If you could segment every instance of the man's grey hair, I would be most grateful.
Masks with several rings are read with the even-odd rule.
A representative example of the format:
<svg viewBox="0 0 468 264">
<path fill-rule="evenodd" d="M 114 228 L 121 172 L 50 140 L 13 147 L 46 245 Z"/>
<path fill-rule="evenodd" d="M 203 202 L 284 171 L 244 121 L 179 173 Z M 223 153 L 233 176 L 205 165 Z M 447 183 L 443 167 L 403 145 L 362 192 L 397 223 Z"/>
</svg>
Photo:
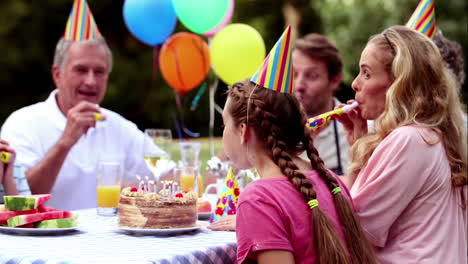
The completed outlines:
<svg viewBox="0 0 468 264">
<path fill-rule="evenodd" d="M 67 58 L 69 47 L 75 42 L 71 41 L 65 40 L 61 37 L 56 46 L 54 57 L 53 66 L 57 66 L 62 71 L 63 71 L 67 62 Z M 101 45 L 105 47 L 106 52 L 108 56 L 108 73 L 112 72 L 113 63 L 113 59 L 111 51 L 104 38 L 97 38 L 99 39 L 85 40 L 78 43 L 89 45 Z"/>
</svg>

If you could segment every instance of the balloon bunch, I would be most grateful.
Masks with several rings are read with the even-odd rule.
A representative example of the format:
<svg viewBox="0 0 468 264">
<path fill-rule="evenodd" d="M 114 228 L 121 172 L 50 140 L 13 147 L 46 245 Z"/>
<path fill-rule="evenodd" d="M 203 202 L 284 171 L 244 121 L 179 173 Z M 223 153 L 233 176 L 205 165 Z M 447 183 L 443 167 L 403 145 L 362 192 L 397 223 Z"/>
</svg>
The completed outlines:
<svg viewBox="0 0 468 264">
<path fill-rule="evenodd" d="M 163 77 L 171 87 L 180 92 L 187 92 L 199 86 L 207 76 L 211 65 L 220 79 L 229 85 L 251 76 L 262 62 L 265 56 L 265 46 L 261 35 L 251 26 L 244 24 L 235 24 L 227 25 L 231 20 L 234 10 L 234 0 L 125 0 L 123 8 L 123 16 L 128 29 L 137 39 L 150 46 L 155 46 L 163 44 L 159 56 L 159 65 Z M 178 20 L 187 28 L 194 33 L 178 33 L 171 36 Z M 210 49 L 204 39 L 196 34 L 205 35 L 211 42 Z"/>
<path fill-rule="evenodd" d="M 137 39 L 150 46 L 154 46 L 154 72 L 159 65 L 162 76 L 175 92 L 176 104 L 181 116 L 181 123 L 183 130 L 187 135 L 192 136 L 196 134 L 186 129 L 183 123 L 183 113 L 180 95 L 197 87 L 201 87 L 190 108 L 195 109 L 201 96 L 207 88 L 206 80 L 211 67 L 222 81 L 229 85 L 252 76 L 265 58 L 265 46 L 262 36 L 252 27 L 245 24 L 229 24 L 234 13 L 234 0 L 125 0 L 123 8 L 123 15 L 127 28 Z M 215 105 L 214 97 L 218 83 L 217 79 L 209 86 L 210 106 L 210 138 L 213 138 L 214 114 Z M 187 28 L 194 33 L 183 32 L 172 35 L 178 19 Z M 181 130 L 174 116 L 174 120 L 180 138 Z M 204 40 L 206 36 L 210 45 Z"/>
</svg>

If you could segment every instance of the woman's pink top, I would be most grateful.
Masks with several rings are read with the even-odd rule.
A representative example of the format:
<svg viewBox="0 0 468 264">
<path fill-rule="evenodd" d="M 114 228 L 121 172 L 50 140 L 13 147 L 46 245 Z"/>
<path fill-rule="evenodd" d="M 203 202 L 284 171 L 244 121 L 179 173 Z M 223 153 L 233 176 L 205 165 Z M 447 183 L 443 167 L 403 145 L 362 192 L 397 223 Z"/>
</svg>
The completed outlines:
<svg viewBox="0 0 468 264">
<path fill-rule="evenodd" d="M 406 126 L 394 130 L 379 144 L 370 158 L 366 166 L 360 173 L 351 189 L 354 205 L 361 219 L 361 223 L 371 242 L 376 247 L 378 258 L 381 264 L 396 263 L 434 263 L 467 264 L 467 211 L 462 209 L 460 191 L 453 188 L 451 184 L 451 174 L 445 150 L 443 145 L 436 133 L 429 129 L 415 126 Z"/>
</svg>

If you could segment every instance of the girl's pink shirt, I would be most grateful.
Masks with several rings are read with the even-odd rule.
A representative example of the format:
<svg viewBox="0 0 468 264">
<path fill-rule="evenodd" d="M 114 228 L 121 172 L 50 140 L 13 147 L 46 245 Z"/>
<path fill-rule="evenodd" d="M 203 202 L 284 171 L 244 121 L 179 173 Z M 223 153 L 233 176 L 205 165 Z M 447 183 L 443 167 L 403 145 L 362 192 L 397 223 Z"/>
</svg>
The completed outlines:
<svg viewBox="0 0 468 264">
<path fill-rule="evenodd" d="M 294 255 L 295 263 L 301 263 L 308 264 L 316 262 L 316 253 L 314 249 L 310 208 L 300 194 L 286 177 L 259 179 L 249 184 L 241 194 L 239 201 L 236 224 L 238 247 L 238 264 L 248 262 L 249 259 L 254 258 L 257 252 L 265 250 L 282 250 L 289 251 Z M 319 206 L 328 216 L 338 232 L 339 236 L 344 239 L 342 231 L 331 192 L 315 171 L 306 175 L 312 182 L 319 202 Z M 344 184 L 340 183 L 343 194 L 350 199 L 350 195 Z"/>
<path fill-rule="evenodd" d="M 360 173 L 351 189 L 354 204 L 364 228 L 371 242 L 376 248 L 379 262 L 383 264 L 394 263 L 435 263 L 467 264 L 467 211 L 462 209 L 461 205 L 460 188 L 456 192 L 451 185 L 451 172 L 444 147 L 436 133 L 427 128 L 412 126 L 405 126 L 394 130 L 379 144 L 370 158 L 366 166 Z"/>
</svg>

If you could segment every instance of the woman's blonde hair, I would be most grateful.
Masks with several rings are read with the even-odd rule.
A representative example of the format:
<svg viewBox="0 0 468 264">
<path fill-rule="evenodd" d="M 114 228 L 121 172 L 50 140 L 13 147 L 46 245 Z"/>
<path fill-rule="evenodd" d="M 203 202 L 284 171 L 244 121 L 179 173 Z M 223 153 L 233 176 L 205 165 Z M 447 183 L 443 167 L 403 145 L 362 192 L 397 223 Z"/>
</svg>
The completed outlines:
<svg viewBox="0 0 468 264">
<path fill-rule="evenodd" d="M 352 146 L 351 153 L 352 161 L 349 172 L 354 178 L 366 164 L 378 144 L 396 128 L 412 124 L 420 125 L 431 129 L 437 133 L 444 146 L 451 170 L 451 180 L 453 188 L 468 185 L 467 172 L 467 152 L 466 131 L 463 118 L 464 109 L 459 96 L 459 87 L 444 65 L 440 52 L 434 43 L 426 36 L 404 26 L 394 26 L 387 29 L 382 33 L 371 37 L 367 45 L 372 44 L 381 50 L 381 58 L 394 81 L 386 93 L 385 110 L 375 122 L 375 133 L 367 135 L 361 138 Z M 466 206 L 462 187 L 462 192 L 463 206 Z M 426 142 L 431 145 L 437 142 Z"/>
</svg>

